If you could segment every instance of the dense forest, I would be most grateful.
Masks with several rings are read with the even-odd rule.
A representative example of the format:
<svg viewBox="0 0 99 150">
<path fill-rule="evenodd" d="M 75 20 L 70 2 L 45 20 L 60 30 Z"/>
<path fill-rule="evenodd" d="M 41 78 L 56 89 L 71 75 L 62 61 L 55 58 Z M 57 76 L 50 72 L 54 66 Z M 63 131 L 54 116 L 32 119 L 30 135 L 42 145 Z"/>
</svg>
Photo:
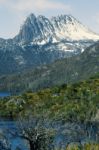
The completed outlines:
<svg viewBox="0 0 99 150">
<path fill-rule="evenodd" d="M 58 86 L 64 84 L 64 83 L 69 84 L 67 83 L 72 83 L 87 79 L 95 74 L 99 72 L 99 42 L 96 43 L 88 48 L 80 55 L 74 56 L 69 58 L 61 59 L 63 60 L 58 60 L 55 62 L 49 65 L 45 65 L 41 67 L 38 67 L 35 69 L 32 68 L 16 74 L 8 75 L 7 76 L 5 75 L 0 76 L 0 91 L 7 91 L 11 93 L 12 94 L 16 94 L 24 92 L 28 90 L 36 91 L 42 89 L 54 86 Z"/>
<path fill-rule="evenodd" d="M 95 115 L 97 114 L 99 107 L 98 103 L 99 97 L 99 74 L 98 74 L 94 77 L 89 78 L 91 79 L 80 81 L 82 82 L 71 84 L 63 84 L 62 86 L 58 86 L 51 88 L 47 88 L 47 89 L 36 92 L 28 91 L 28 92 L 18 96 L 7 97 L 2 100 L 0 100 L 0 116 L 5 117 L 10 116 L 11 113 L 12 115 L 12 117 L 17 118 L 18 115 L 21 114 L 27 115 L 29 112 L 30 111 L 33 115 L 37 114 L 36 115 L 46 114 L 44 113 L 47 112 L 46 115 L 54 119 L 61 119 L 61 117 L 66 121 L 78 121 L 82 122 L 85 121 L 89 121 L 93 119 L 95 119 Z"/>
<path fill-rule="evenodd" d="M 88 150 L 92 149 L 95 150 L 99 148 L 98 141 L 99 143 L 99 74 L 95 75 L 97 76 L 92 77 L 87 80 L 84 80 L 78 83 L 70 84 L 63 84 L 62 86 L 58 86 L 41 90 L 37 92 L 28 91 L 18 96 L 7 97 L 0 100 L 0 117 L 6 118 L 10 118 L 15 120 L 20 118 L 21 117 L 26 119 L 31 116 L 33 118 L 43 118 L 47 123 L 50 122 L 53 127 L 58 130 L 59 135 L 66 136 L 65 138 L 67 137 L 69 141 L 69 145 L 66 150 L 70 149 L 69 146 L 71 147 L 70 143 L 74 142 L 75 143 L 72 149 L 79 150 L 79 144 L 81 144 L 83 150 Z M 66 143 L 63 139 L 64 146 L 66 146 Z M 83 141 L 86 145 L 82 145 Z M 60 143 L 58 146 L 59 147 Z M 60 150 L 62 149 L 61 147 Z M 58 128 L 59 125 L 59 129 Z"/>
<path fill-rule="evenodd" d="M 7 2 L 7 0 L 0 0 L 1 22 L 1 36 L 4 35 L 0 39 L 0 150 L 99 150 L 99 31 L 99 13 L 98 2 L 97 4 L 89 2 L 73 2 L 73 0 L 66 2 L 63 0 L 54 1 L 50 0 L 22 0 Z M 83 24 L 77 19 L 70 14 L 71 13 L 82 20 L 83 20 L 93 28 L 93 31 L 88 27 Z M 18 33 L 16 35 L 17 26 L 23 19 L 24 20 Z M 35 11 L 29 15 L 28 15 L 30 11 Z M 33 14 L 38 11 L 37 16 Z M 65 13 L 69 13 L 68 15 L 59 13 Z M 90 21 L 86 19 L 90 17 Z M 5 25 L 7 26 L 5 31 Z"/>
<path fill-rule="evenodd" d="M 52 64 L 39 67 L 35 69 L 30 69 L 16 74 L 10 75 L 4 75 L 0 76 L 0 91 L 7 91 L 13 95 L 11 96 L 0 98 L 0 118 L 6 119 L 10 119 L 14 121 L 18 121 L 21 125 L 14 134 L 28 141 L 30 146 L 30 150 L 71 150 L 99 150 L 99 41 L 97 44 L 93 45 L 80 55 L 73 57 L 57 61 Z M 11 150 L 11 148 L 8 149 Z"/>
</svg>

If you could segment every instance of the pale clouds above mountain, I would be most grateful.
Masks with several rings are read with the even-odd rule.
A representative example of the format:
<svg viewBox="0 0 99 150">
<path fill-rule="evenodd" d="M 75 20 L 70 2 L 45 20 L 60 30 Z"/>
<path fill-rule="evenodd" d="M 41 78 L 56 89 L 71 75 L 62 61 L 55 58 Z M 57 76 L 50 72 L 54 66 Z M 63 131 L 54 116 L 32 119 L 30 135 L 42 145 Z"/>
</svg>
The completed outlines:
<svg viewBox="0 0 99 150">
<path fill-rule="evenodd" d="M 5 2 L 7 1 L 5 0 L 0 0 L 0 4 L 4 3 Z"/>
<path fill-rule="evenodd" d="M 67 5 L 63 3 L 60 1 L 55 2 L 57 1 L 55 0 L 56 1 L 52 0 L 54 1 L 50 0 L 0 0 L 0 3 L 8 7 L 14 11 L 22 11 L 23 13 L 33 11 L 33 10 L 36 11 L 40 11 L 53 10 L 58 9 L 67 12 L 71 12 L 71 6 L 67 4 Z"/>
<path fill-rule="evenodd" d="M 93 17 L 93 18 L 98 25 L 99 25 L 99 12 L 97 12 Z"/>
<path fill-rule="evenodd" d="M 43 15 L 47 17 L 56 16 L 62 14 L 71 14 L 79 20 L 84 24 L 88 26 L 94 31 L 99 33 L 99 16 L 97 12 L 98 12 L 99 8 L 98 9 L 99 4 L 99 0 L 93 0 L 95 1 L 87 0 L 88 1 L 84 0 L 83 1 L 77 0 L 0 0 L 0 37 L 4 37 L 6 38 L 15 36 L 18 33 L 20 26 L 26 18 L 30 13 L 33 13 L 37 15 Z"/>
</svg>

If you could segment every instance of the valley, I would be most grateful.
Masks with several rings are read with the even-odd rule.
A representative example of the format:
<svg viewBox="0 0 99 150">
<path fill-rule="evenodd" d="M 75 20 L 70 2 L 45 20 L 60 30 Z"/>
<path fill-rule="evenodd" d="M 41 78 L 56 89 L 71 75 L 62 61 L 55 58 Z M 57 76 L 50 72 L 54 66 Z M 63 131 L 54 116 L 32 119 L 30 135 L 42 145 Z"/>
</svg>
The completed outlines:
<svg viewBox="0 0 99 150">
<path fill-rule="evenodd" d="M 0 150 L 99 150 L 99 35 L 92 31 L 71 15 L 60 15 L 49 18 L 41 15 L 37 16 L 30 14 L 21 26 L 18 34 L 12 38 L 6 39 L 0 38 Z"/>
<path fill-rule="evenodd" d="M 31 90 L 32 91 L 38 91 L 38 90 L 54 86 L 58 86 L 63 84 L 66 83 L 71 83 L 78 82 L 82 80 L 87 79 L 92 76 L 93 76 L 99 72 L 99 42 L 96 43 L 89 47 L 81 54 L 67 58 L 53 62 L 52 64 L 46 65 L 40 67 L 40 66 L 34 69 L 33 67 L 30 69 L 25 70 L 19 73 L 17 73 L 10 75 L 2 75 L 0 78 L 0 91 L 7 91 L 13 94 L 19 94 L 23 92 Z"/>
<path fill-rule="evenodd" d="M 48 130 L 56 130 L 54 137 L 54 142 L 56 142 L 53 148 L 57 148 L 61 146 L 61 148 L 65 148 L 68 144 L 69 142 L 69 147 L 73 142 L 76 146 L 80 144 L 83 145 L 83 143 L 89 144 L 88 146 L 90 147 L 92 142 L 93 143 L 92 147 L 98 147 L 99 133 L 98 135 L 99 129 L 99 118 L 98 114 L 99 108 L 98 102 L 99 98 L 99 73 L 95 76 L 90 78 L 91 79 L 81 81 L 81 82 L 73 84 L 65 84 L 51 88 L 46 89 L 38 92 L 31 92 L 23 93 L 22 95 L 18 96 L 7 97 L 3 99 L 0 100 L 0 118 L 9 118 L 14 120 L 18 120 L 18 127 L 16 132 L 15 133 L 14 138 L 16 137 L 17 139 L 17 131 L 19 132 L 18 135 L 19 135 L 20 128 L 28 133 L 28 130 L 26 130 L 27 126 L 32 129 L 34 123 L 35 126 L 35 120 L 36 118 L 39 122 L 41 119 L 40 126 L 41 127 L 46 127 L 50 129 Z M 60 145 L 61 141 L 64 144 Z M 38 132 L 40 131 L 37 128 Z M 22 119 L 23 121 L 20 120 Z M 24 121 L 25 118 L 25 123 Z M 43 118 L 43 123 L 42 121 Z M 32 127 L 31 125 L 32 122 Z"/>
</svg>

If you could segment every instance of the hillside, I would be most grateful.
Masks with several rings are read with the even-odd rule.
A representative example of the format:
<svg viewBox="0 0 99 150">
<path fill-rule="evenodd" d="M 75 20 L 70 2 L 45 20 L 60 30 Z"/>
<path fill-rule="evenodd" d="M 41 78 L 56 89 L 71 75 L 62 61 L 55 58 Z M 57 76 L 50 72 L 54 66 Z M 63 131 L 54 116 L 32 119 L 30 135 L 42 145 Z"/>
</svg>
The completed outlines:
<svg viewBox="0 0 99 150">
<path fill-rule="evenodd" d="M 93 144 L 99 144 L 99 91 L 99 74 L 95 75 L 97 76 L 92 77 L 86 81 L 84 80 L 81 82 L 73 84 L 65 84 L 61 86 L 57 87 L 49 88 L 35 93 L 29 92 L 23 94 L 19 96 L 15 96 L 6 98 L 0 100 L 0 118 L 4 117 L 6 118 L 15 119 L 19 119 L 21 115 L 21 117 L 26 119 L 27 118 L 37 118 L 45 120 L 47 120 L 46 123 L 50 122 L 54 128 L 57 132 L 55 135 L 55 139 L 61 139 L 55 143 L 54 144 L 59 147 L 61 145 L 60 141 L 62 142 L 65 147 L 68 141 L 71 145 L 73 141 L 74 145 L 78 144 L 89 143 L 93 145 L 88 145 L 89 148 L 96 145 Z"/>
<path fill-rule="evenodd" d="M 38 67 L 35 69 L 27 70 L 22 73 L 15 74 L 6 76 L 1 76 L 0 79 L 0 91 L 8 91 L 15 94 L 18 93 L 30 90 L 36 91 L 41 89 L 57 85 L 60 85 L 66 83 L 72 83 L 77 82 L 81 80 L 86 79 L 95 74 L 98 72 L 99 72 L 99 42 L 96 43 L 88 48 L 80 55 L 74 57 L 68 58 L 61 60 L 55 62 L 50 65 L 45 65 L 42 67 Z"/>
<path fill-rule="evenodd" d="M 30 111 L 34 114 L 32 115 L 40 115 L 45 112 L 47 113 L 44 115 L 50 115 L 51 118 L 58 117 L 57 119 L 61 118 L 64 119 L 74 121 L 91 121 L 94 119 L 95 119 L 96 114 L 99 110 L 98 99 L 99 101 L 99 74 L 97 74 L 97 75 L 81 82 L 72 84 L 64 84 L 60 86 L 56 86 L 52 88 L 48 88 L 44 90 L 42 90 L 38 92 L 34 92 L 34 93 L 30 91 L 19 96 L 6 97 L 0 100 L 0 116 L 10 116 L 12 113 L 12 116 L 16 118 L 20 113 L 24 115 Z"/>
<path fill-rule="evenodd" d="M 77 19 L 70 15 L 61 15 L 54 17 L 51 18 L 53 19 L 49 19 L 44 16 L 35 16 L 34 14 L 30 14 L 26 19 L 22 26 L 21 27 L 19 32 L 14 38 L 10 39 L 4 39 L 0 38 L 0 75 L 15 73 L 21 72 L 22 70 L 27 69 L 32 67 L 34 68 L 45 64 L 49 64 L 55 61 L 55 60 L 69 57 L 74 56 L 78 54 L 81 54 L 86 48 L 94 43 L 98 40 L 99 40 L 99 35 L 93 32 L 77 20 Z"/>
</svg>

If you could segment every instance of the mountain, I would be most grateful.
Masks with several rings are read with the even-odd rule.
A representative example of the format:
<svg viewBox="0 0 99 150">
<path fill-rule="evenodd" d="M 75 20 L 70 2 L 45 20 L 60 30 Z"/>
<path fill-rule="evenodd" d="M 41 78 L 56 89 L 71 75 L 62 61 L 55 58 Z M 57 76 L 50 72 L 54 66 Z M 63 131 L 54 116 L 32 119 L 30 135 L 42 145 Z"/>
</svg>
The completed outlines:
<svg viewBox="0 0 99 150">
<path fill-rule="evenodd" d="M 91 45 L 96 41 L 99 39 L 99 35 L 96 34 L 91 31 L 86 27 L 84 26 L 72 16 L 70 15 L 62 15 L 49 19 L 43 16 L 37 16 L 37 18 L 34 14 L 30 14 L 27 18 L 23 25 L 22 25 L 18 35 L 17 35 L 12 39 L 10 39 L 6 40 L 1 38 L 0 41 L 0 75 L 5 74 L 7 74 L 15 72 L 20 72 L 25 69 L 32 67 L 36 68 L 34 67 L 40 66 L 45 64 L 49 64 L 53 62 L 58 59 L 74 56 L 81 53 L 85 50 L 85 48 Z"/>
<path fill-rule="evenodd" d="M 15 41 L 19 42 L 21 44 L 29 42 L 29 43 L 34 44 L 43 45 L 50 42 L 52 43 L 56 43 L 61 41 L 62 40 L 74 41 L 77 40 L 96 40 L 98 39 L 99 41 L 99 35 L 96 34 L 91 31 L 86 27 L 84 26 L 72 16 L 70 15 L 61 15 L 57 17 L 53 17 L 50 19 L 47 18 L 43 16 L 39 16 L 37 17 L 33 14 L 31 14 L 26 20 L 21 28 L 20 32 L 19 33 L 15 38 Z"/>
<path fill-rule="evenodd" d="M 96 43 L 88 48 L 80 55 L 78 55 L 60 60 L 57 61 L 49 65 L 45 65 L 41 67 L 37 67 L 36 69 L 30 69 L 17 74 L 10 75 L 6 76 L 1 76 L 0 79 L 0 91 L 8 91 L 15 94 L 16 93 L 20 93 L 25 91 L 30 90 L 36 91 L 41 89 L 58 85 L 61 85 L 65 83 L 72 83 L 80 81 L 94 75 L 99 72 L 99 42 Z"/>
</svg>

